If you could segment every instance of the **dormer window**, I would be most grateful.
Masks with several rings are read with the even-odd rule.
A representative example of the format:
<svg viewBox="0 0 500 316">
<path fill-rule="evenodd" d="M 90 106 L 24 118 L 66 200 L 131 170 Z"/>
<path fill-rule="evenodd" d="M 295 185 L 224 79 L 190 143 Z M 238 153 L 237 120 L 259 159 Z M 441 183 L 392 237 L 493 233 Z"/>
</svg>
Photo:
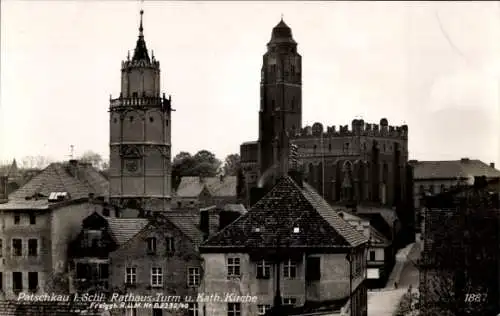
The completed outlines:
<svg viewBox="0 0 500 316">
<path fill-rule="evenodd" d="M 83 246 L 87 248 L 93 248 L 100 247 L 101 245 L 102 231 L 98 230 L 85 230 L 84 235 Z"/>
<path fill-rule="evenodd" d="M 261 232 L 261 231 L 260 227 L 255 227 L 254 230 L 254 232 L 258 232 L 256 233 L 260 232 Z"/>
<path fill-rule="evenodd" d="M 294 227 L 293 229 L 293 233 L 300 233 L 300 228 L 298 227 Z"/>
</svg>

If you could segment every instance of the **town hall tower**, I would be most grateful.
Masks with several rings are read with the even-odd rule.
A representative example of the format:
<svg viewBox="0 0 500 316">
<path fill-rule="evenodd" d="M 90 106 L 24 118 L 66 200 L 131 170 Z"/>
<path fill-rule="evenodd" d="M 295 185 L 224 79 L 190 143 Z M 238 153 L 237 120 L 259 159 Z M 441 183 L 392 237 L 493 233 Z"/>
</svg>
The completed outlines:
<svg viewBox="0 0 500 316">
<path fill-rule="evenodd" d="M 126 60 L 122 62 L 121 71 L 121 91 L 119 97 L 110 100 L 110 202 L 124 207 L 139 208 L 149 211 L 160 211 L 168 208 L 171 192 L 171 110 L 171 98 L 160 93 L 160 64 L 151 51 L 151 58 L 147 49 L 143 31 L 143 13 L 141 9 L 139 34 L 133 56 L 128 55 Z"/>
</svg>

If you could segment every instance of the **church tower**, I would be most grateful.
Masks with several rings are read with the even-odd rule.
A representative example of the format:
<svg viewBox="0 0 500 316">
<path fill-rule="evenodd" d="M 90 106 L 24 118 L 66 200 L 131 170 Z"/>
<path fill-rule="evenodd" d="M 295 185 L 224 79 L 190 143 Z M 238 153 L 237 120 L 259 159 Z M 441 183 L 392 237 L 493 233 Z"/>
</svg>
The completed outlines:
<svg viewBox="0 0 500 316">
<path fill-rule="evenodd" d="M 151 51 L 151 58 L 147 49 L 143 31 L 143 11 L 140 10 L 140 19 L 139 34 L 133 56 L 128 55 L 126 60 L 121 63 L 121 91 L 119 97 L 110 99 L 110 167 L 109 173 L 110 183 L 110 202 L 124 207 L 141 208 L 147 211 L 160 211 L 168 208 L 171 192 L 171 110 L 171 97 L 166 98 L 164 93 L 160 96 L 160 64 Z"/>
<path fill-rule="evenodd" d="M 288 145 L 282 144 L 283 140 L 302 128 L 302 90 L 301 67 L 301 57 L 297 50 L 297 44 L 293 38 L 291 30 L 282 19 L 273 29 L 271 39 L 267 46 L 267 51 L 263 57 L 263 63 L 261 71 L 261 81 L 259 123 L 259 152 L 258 163 L 261 178 L 265 178 L 267 173 L 283 159 L 283 155 L 288 155 L 282 151 L 287 150 Z"/>
</svg>

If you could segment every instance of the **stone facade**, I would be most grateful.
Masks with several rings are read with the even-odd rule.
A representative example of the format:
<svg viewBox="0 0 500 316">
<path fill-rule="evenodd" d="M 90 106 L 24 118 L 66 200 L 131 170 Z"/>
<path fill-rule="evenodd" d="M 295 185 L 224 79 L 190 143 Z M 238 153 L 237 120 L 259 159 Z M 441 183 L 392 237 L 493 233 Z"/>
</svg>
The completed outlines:
<svg viewBox="0 0 500 316">
<path fill-rule="evenodd" d="M 149 210 L 163 210 L 167 208 L 171 193 L 171 99 L 160 95 L 160 64 L 153 55 L 150 59 L 144 39 L 141 13 L 141 23 L 139 37 L 132 59 L 128 58 L 122 62 L 121 92 L 118 98 L 110 99 L 110 166 L 109 170 L 110 190 L 110 199 L 113 204 Z"/>
</svg>

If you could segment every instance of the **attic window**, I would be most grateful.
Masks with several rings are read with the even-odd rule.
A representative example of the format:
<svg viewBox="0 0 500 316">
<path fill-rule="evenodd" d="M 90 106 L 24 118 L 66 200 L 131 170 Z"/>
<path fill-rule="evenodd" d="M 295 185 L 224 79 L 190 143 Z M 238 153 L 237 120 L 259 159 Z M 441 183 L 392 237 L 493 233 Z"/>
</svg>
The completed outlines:
<svg viewBox="0 0 500 316">
<path fill-rule="evenodd" d="M 261 231 L 260 227 L 255 227 L 254 230 L 254 232 L 260 232 Z"/>
<path fill-rule="evenodd" d="M 293 233 L 300 233 L 300 228 L 298 227 L 294 227 L 293 229 Z"/>
<path fill-rule="evenodd" d="M 51 192 L 48 198 L 49 203 L 50 202 L 53 202 L 65 200 L 68 196 L 68 193 L 66 192 Z"/>
</svg>

